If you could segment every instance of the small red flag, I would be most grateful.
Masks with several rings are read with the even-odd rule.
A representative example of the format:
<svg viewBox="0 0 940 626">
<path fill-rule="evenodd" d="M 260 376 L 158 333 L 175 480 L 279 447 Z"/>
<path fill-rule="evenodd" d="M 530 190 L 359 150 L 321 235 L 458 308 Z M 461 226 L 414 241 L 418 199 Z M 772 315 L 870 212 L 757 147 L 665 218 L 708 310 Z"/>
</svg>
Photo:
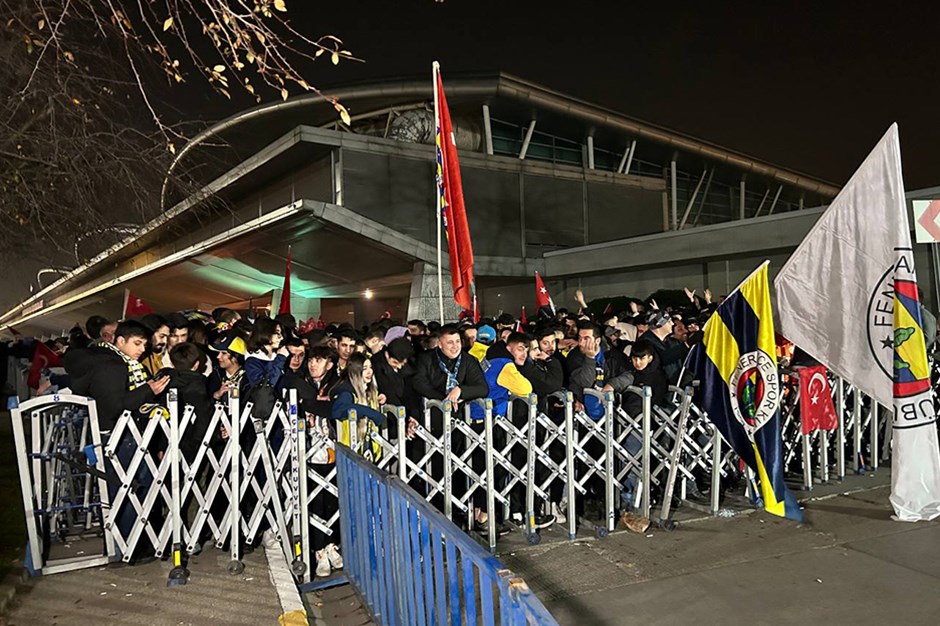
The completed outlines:
<svg viewBox="0 0 940 626">
<path fill-rule="evenodd" d="M 522 304 L 520 322 L 521 326 L 523 329 L 528 325 L 528 321 L 526 315 L 525 306 L 523 305 Z"/>
<path fill-rule="evenodd" d="M 472 309 L 471 287 L 474 278 L 473 271 L 474 259 L 466 213 L 454 133 L 439 71 L 435 71 L 437 102 L 438 106 L 436 125 L 437 182 L 439 189 L 440 203 L 439 210 L 447 240 L 454 296 L 455 302 L 464 309 Z"/>
<path fill-rule="evenodd" d="M 478 324 L 480 320 L 477 298 L 476 293 L 473 296 L 473 320 L 474 324 Z"/>
<path fill-rule="evenodd" d="M 807 435 L 815 430 L 834 430 L 838 423 L 825 366 L 804 367 L 799 370 L 800 390 L 800 409 L 802 433 Z"/>
<path fill-rule="evenodd" d="M 153 313 L 153 309 L 140 298 L 135 296 L 127 289 L 125 289 L 125 295 L 122 319 L 138 317 Z"/>
<path fill-rule="evenodd" d="M 549 306 L 554 316 L 555 313 L 555 307 L 544 283 L 538 272 L 535 272 L 536 290 L 536 301 L 537 309 L 540 309 L 545 306 Z"/>
<path fill-rule="evenodd" d="M 286 262 L 286 267 L 280 301 L 278 314 L 291 314 L 291 295 L 290 288 L 291 266 L 291 249 L 289 246 Z"/>
<path fill-rule="evenodd" d="M 62 367 L 62 363 L 59 356 L 42 342 L 37 342 L 27 381 L 28 388 L 38 389 L 41 377 L 41 373 L 43 369 L 55 367 Z"/>
<path fill-rule="evenodd" d="M 613 313 L 613 309 L 612 302 L 609 302 L 605 308 L 603 312 L 603 315 L 608 315 Z"/>
</svg>

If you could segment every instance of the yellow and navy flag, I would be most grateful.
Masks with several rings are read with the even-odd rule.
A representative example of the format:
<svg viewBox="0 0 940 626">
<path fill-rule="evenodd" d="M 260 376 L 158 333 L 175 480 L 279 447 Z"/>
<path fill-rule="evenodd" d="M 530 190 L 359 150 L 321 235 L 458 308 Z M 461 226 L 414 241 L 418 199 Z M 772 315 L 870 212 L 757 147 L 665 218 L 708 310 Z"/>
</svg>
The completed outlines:
<svg viewBox="0 0 940 626">
<path fill-rule="evenodd" d="M 704 340 L 690 354 L 689 363 L 701 385 L 694 398 L 719 430 L 725 440 L 759 477 L 764 508 L 770 513 L 802 522 L 802 514 L 796 501 L 784 482 L 780 411 L 781 384 L 777 366 L 773 323 L 767 275 L 767 261 L 740 285 L 715 311 L 704 328 Z"/>
</svg>

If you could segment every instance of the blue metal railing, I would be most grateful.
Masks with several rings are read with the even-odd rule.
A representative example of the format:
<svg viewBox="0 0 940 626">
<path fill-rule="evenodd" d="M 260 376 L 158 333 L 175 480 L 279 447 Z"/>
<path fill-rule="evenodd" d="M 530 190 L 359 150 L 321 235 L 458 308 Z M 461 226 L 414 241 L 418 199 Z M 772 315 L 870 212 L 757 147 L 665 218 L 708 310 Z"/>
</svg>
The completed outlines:
<svg viewBox="0 0 940 626">
<path fill-rule="evenodd" d="M 555 620 L 524 582 L 398 478 L 387 474 L 361 458 L 344 446 L 336 447 L 337 476 L 345 572 L 368 605 L 377 622 L 387 626 L 438 625 L 534 625 L 557 626 Z"/>
</svg>

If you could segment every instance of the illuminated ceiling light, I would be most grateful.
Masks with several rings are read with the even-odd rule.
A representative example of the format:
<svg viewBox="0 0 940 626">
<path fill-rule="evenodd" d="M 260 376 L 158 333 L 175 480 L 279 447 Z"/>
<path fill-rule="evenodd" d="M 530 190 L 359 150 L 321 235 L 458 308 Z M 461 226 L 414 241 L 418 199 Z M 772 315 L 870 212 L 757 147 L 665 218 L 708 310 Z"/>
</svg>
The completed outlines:
<svg viewBox="0 0 940 626">
<path fill-rule="evenodd" d="M 366 289 L 364 293 L 364 297 L 367 299 L 372 299 L 374 294 L 372 290 L 370 289 Z"/>
</svg>

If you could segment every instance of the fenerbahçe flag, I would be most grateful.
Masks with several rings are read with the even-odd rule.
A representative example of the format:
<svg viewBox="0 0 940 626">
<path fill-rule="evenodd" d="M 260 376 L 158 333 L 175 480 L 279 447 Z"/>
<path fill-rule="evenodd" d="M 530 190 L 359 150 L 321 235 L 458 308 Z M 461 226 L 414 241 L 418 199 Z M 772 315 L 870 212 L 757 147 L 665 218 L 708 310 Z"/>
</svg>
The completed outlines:
<svg viewBox="0 0 940 626">
<path fill-rule="evenodd" d="M 918 295 L 916 274 L 904 191 L 898 128 L 893 124 L 812 228 L 775 279 L 779 319 L 783 335 L 885 407 L 894 407 L 892 438 L 892 490 L 889 499 L 898 521 L 932 520 L 940 517 L 940 455 L 935 411 Z"/>
<path fill-rule="evenodd" d="M 690 355 L 690 364 L 702 386 L 695 396 L 696 403 L 706 412 L 725 440 L 759 477 L 764 507 L 770 513 L 802 522 L 801 510 L 784 482 L 780 410 L 781 385 L 777 367 L 775 341 L 767 274 L 767 262 L 763 263 L 714 312 L 705 326 L 703 342 Z"/>
</svg>

